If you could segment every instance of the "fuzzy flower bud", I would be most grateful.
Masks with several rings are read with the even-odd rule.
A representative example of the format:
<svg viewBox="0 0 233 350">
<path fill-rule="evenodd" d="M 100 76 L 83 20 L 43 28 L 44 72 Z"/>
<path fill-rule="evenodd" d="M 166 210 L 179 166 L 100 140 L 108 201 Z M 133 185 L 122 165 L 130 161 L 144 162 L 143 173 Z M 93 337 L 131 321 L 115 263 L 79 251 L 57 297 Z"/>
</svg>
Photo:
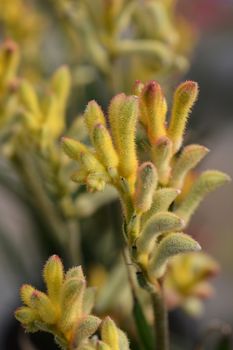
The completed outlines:
<svg viewBox="0 0 233 350">
<path fill-rule="evenodd" d="M 198 145 L 188 145 L 190 146 L 186 146 L 177 160 L 172 170 L 170 185 L 175 188 L 180 189 L 182 188 L 185 177 L 189 171 L 197 165 L 209 151 L 206 147 Z"/>
<path fill-rule="evenodd" d="M 81 154 L 88 152 L 88 150 L 86 146 L 80 142 L 76 140 L 66 137 L 62 137 L 61 142 L 62 140 L 62 146 L 64 151 L 68 157 L 74 160 L 80 160 Z"/>
<path fill-rule="evenodd" d="M 43 274 L 45 282 L 47 286 L 48 295 L 51 300 L 57 305 L 60 301 L 61 290 L 63 282 L 64 274 L 63 269 L 63 265 L 60 259 L 57 255 L 54 255 L 49 258 L 44 267 Z"/>
<path fill-rule="evenodd" d="M 185 234 L 181 233 L 171 233 L 164 237 L 158 245 L 156 250 L 150 262 L 149 269 L 151 275 L 155 275 L 157 278 L 162 276 L 165 270 L 166 264 L 169 258 L 182 253 L 192 252 L 199 251 L 201 248 L 199 244 L 193 239 L 189 236 Z"/>
<path fill-rule="evenodd" d="M 114 144 L 116 148 L 119 158 L 119 168 L 120 174 L 124 177 L 128 178 L 132 178 L 132 182 L 136 181 L 135 180 L 137 167 L 137 160 L 135 140 L 136 127 L 138 115 L 138 102 L 135 96 L 127 96 L 124 94 L 117 94 L 112 100 L 110 104 L 109 111 L 109 117 Z"/>
<path fill-rule="evenodd" d="M 76 278 L 69 278 L 64 284 L 62 289 L 61 302 L 62 315 L 60 323 L 60 326 L 63 331 L 69 330 L 77 319 L 82 315 L 82 308 L 83 296 L 86 284 L 85 280 L 81 280 Z"/>
<path fill-rule="evenodd" d="M 109 345 L 112 350 L 120 350 L 119 345 L 119 339 L 118 330 L 114 322 L 110 317 L 106 317 L 103 321 L 102 323 L 101 330 L 101 337 L 103 341 L 104 342 L 108 345 Z"/>
<path fill-rule="evenodd" d="M 180 84 L 175 92 L 173 103 L 171 119 L 168 130 L 168 134 L 171 139 L 173 143 L 173 151 L 174 153 L 178 151 L 182 144 L 183 136 L 188 118 L 190 112 L 197 98 L 198 94 L 198 83 L 191 81 L 187 81 Z"/>
<path fill-rule="evenodd" d="M 105 119 L 104 114 L 101 108 L 97 103 L 97 102 L 93 100 L 89 102 L 84 113 L 84 119 L 91 139 L 92 141 L 93 131 L 93 130 L 96 124 L 101 124 L 105 126 L 106 126 L 106 122 Z"/>
<path fill-rule="evenodd" d="M 142 252 L 146 252 L 149 250 L 151 242 L 155 237 L 162 233 L 172 231 L 177 231 L 183 228 L 184 224 L 183 220 L 181 219 L 176 215 L 170 212 L 160 212 L 151 217 L 145 225 L 137 242 L 137 246 L 139 251 Z"/>
<path fill-rule="evenodd" d="M 94 127 L 93 134 L 93 143 L 97 152 L 98 157 L 101 162 L 107 169 L 112 168 L 116 168 L 118 165 L 119 159 L 118 161 L 118 156 L 114 148 L 111 137 L 108 131 L 104 125 L 102 124 L 98 124 Z"/>
<path fill-rule="evenodd" d="M 33 307 L 38 313 L 42 320 L 43 321 L 47 324 L 54 324 L 56 321 L 57 317 L 55 309 L 51 301 L 46 294 L 37 290 L 35 290 L 32 295 L 31 298 L 31 302 Z"/>
<path fill-rule="evenodd" d="M 151 81 L 146 84 L 140 96 L 140 104 L 139 102 L 141 116 L 143 121 L 146 121 L 148 132 L 149 139 L 152 145 L 161 137 L 166 136 L 165 122 L 167 107 L 166 101 L 164 96 L 160 85 L 155 81 Z"/>
<path fill-rule="evenodd" d="M 134 197 L 135 208 L 137 212 L 141 213 L 145 212 L 150 209 L 152 202 L 154 191 L 157 185 L 157 172 L 153 164 L 149 162 L 145 162 L 140 166 L 138 170 L 136 188 L 135 192 Z"/>
</svg>

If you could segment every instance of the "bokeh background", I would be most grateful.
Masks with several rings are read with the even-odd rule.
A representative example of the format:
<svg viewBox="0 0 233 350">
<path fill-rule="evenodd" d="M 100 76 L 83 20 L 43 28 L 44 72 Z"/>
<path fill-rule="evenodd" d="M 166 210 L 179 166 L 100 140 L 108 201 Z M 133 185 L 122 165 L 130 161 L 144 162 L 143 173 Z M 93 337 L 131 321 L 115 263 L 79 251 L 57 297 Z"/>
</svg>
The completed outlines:
<svg viewBox="0 0 233 350">
<path fill-rule="evenodd" d="M 200 97 L 193 111 L 186 141 L 203 144 L 213 150 L 202 163 L 201 168 L 206 169 L 216 168 L 227 173 L 233 178 L 233 0 L 183 0 L 178 2 L 177 11 L 190 21 L 195 31 L 195 47 L 191 56 L 191 64 L 189 70 L 180 78 L 195 80 L 200 84 Z M 4 160 L 0 162 L 0 196 L 0 348 L 5 350 L 18 349 L 31 350 L 35 348 L 22 334 L 12 312 L 19 304 L 18 290 L 22 283 L 27 282 L 41 286 L 40 273 L 45 259 L 56 249 L 54 243 L 41 238 L 42 226 L 34 224 L 38 219 L 18 197 L 13 188 L 6 183 L 5 178 L 15 176 L 10 173 L 5 174 Z M 187 317 L 180 310 L 171 313 L 171 322 L 174 333 L 186 335 L 188 343 L 184 349 L 189 349 L 200 333 L 214 320 L 219 319 L 233 326 L 233 186 L 230 184 L 208 197 L 193 217 L 189 230 L 200 242 L 204 249 L 218 261 L 221 267 L 221 273 L 214 279 L 215 295 L 205 303 L 205 313 L 197 320 Z M 59 18 L 54 14 L 50 1 L 27 0 L 27 16 L 18 15 L 19 27 L 15 26 L 15 32 L 11 33 L 14 40 L 21 42 L 23 58 L 25 62 L 24 70 L 29 75 L 34 63 L 30 57 L 39 56 L 42 74 L 46 77 L 60 65 L 66 63 L 71 65 L 75 64 L 69 56 L 69 44 L 65 35 L 61 35 Z M 91 226 L 87 222 L 83 223 L 84 230 L 89 232 L 89 240 L 93 242 L 97 237 L 104 234 L 106 240 L 111 240 L 105 226 L 113 224 L 115 232 L 120 229 L 119 205 L 113 202 L 96 213 L 94 219 L 97 223 L 93 235 Z M 78 83 L 81 79 L 91 79 L 91 72 L 85 73 L 85 69 L 81 72 L 76 72 L 76 83 L 72 96 L 72 108 L 78 112 L 83 110 L 88 99 L 95 98 L 105 104 L 109 97 L 105 87 L 97 89 L 90 84 L 85 91 Z M 5 32 L 4 15 L 7 11 L 6 0 L 0 0 L 0 36 L 2 40 L 9 34 Z M 33 15 L 37 24 L 34 37 L 28 36 L 27 43 L 20 38 L 31 33 Z M 97 247 L 98 243 L 92 243 L 90 248 L 87 243 L 84 248 L 88 251 Z M 33 40 L 38 40 L 38 45 L 34 45 Z M 173 85 L 178 85 L 175 77 Z M 37 335 L 33 341 L 38 342 Z M 97 260 L 98 255 L 91 260 Z M 43 341 L 48 341 L 44 335 Z M 105 263 L 103 258 L 100 263 Z M 35 76 L 35 82 L 39 77 Z"/>
</svg>

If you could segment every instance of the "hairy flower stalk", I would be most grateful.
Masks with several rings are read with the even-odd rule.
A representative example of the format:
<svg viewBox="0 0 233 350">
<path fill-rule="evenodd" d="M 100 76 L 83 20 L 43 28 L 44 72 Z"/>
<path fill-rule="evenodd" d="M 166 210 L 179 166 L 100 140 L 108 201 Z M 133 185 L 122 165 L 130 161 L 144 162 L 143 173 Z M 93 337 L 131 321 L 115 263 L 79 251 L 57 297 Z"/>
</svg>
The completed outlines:
<svg viewBox="0 0 233 350">
<path fill-rule="evenodd" d="M 183 188 L 184 182 L 188 174 L 206 154 L 208 150 L 204 147 L 199 145 L 186 146 L 180 154 L 176 153 L 181 149 L 188 117 L 198 95 L 198 86 L 195 82 L 187 81 L 179 85 L 174 94 L 173 104 L 170 121 L 166 123 L 167 103 L 161 87 L 155 80 L 145 84 L 138 82 L 134 88 L 137 95 L 127 96 L 123 93 L 115 96 L 110 103 L 108 111 L 109 129 L 100 107 L 93 101 L 88 104 L 84 116 L 93 148 L 84 145 L 78 141 L 66 137 L 62 139 L 63 148 L 66 154 L 77 162 L 78 170 L 71 178 L 76 182 L 86 184 L 89 192 L 103 190 L 107 183 L 117 188 L 122 205 L 124 216 L 124 236 L 133 262 L 137 267 L 140 284 L 149 291 L 154 300 L 155 316 L 155 326 L 158 350 L 165 350 L 169 348 L 167 334 L 166 309 L 164 305 L 163 283 L 167 270 L 167 265 L 172 263 L 171 258 L 181 254 L 200 251 L 201 247 L 193 238 L 182 232 L 197 207 L 206 194 L 214 190 L 221 185 L 229 181 L 229 177 L 223 173 L 213 170 L 202 173 L 193 184 L 190 190 L 182 199 L 176 200 Z M 147 156 L 147 161 L 140 163 L 136 141 L 136 137 L 139 124 L 144 128 L 149 149 Z"/>
</svg>

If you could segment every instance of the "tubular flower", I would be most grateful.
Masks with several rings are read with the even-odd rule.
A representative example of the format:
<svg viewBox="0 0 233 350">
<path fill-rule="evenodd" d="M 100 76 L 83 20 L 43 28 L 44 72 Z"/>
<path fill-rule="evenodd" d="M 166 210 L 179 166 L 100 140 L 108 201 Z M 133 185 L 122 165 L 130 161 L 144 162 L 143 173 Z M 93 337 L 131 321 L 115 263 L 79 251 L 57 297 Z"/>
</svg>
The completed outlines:
<svg viewBox="0 0 233 350">
<path fill-rule="evenodd" d="M 94 305 L 95 294 L 94 289 L 86 287 L 86 281 L 81 266 L 74 267 L 64 273 L 63 265 L 60 259 L 57 255 L 53 255 L 48 260 L 44 267 L 43 276 L 47 289 L 46 293 L 42 292 L 27 284 L 23 285 L 21 289 L 21 298 L 24 305 L 16 310 L 15 316 L 21 323 L 27 332 L 45 331 L 53 334 L 56 342 L 63 350 L 98 349 L 102 349 L 129 350 L 129 343 L 126 336 L 115 324 L 113 320 L 108 317 L 102 320 L 98 317 L 91 314 L 90 313 Z M 100 329 L 101 339 L 92 336 Z"/>
<path fill-rule="evenodd" d="M 167 103 L 161 87 L 157 82 L 151 81 L 145 85 L 138 81 L 134 88 L 137 96 L 116 95 L 110 103 L 108 113 L 109 129 L 104 118 L 101 108 L 93 101 L 88 104 L 84 117 L 86 123 L 93 148 L 86 146 L 75 140 L 64 137 L 62 141 L 65 153 L 77 162 L 79 169 L 72 177 L 74 181 L 85 184 L 90 191 L 102 190 L 106 184 L 110 184 L 116 188 L 120 196 L 125 218 L 124 230 L 125 238 L 131 253 L 132 258 L 147 281 L 155 284 L 165 273 L 167 265 L 171 258 L 182 253 L 200 251 L 200 246 L 193 238 L 182 232 L 197 207 L 206 194 L 214 190 L 221 185 L 229 181 L 229 177 L 221 172 L 213 170 L 206 171 L 197 177 L 189 189 L 177 202 L 176 199 L 183 188 L 185 180 L 192 170 L 209 151 L 205 146 L 195 145 L 186 146 L 181 149 L 188 117 L 198 95 L 198 86 L 195 82 L 187 81 L 179 85 L 174 94 L 173 104 L 170 121 L 166 123 Z M 136 140 L 139 124 L 145 129 L 145 140 L 149 148 L 149 153 L 145 162 L 139 162 L 139 153 Z"/>
</svg>

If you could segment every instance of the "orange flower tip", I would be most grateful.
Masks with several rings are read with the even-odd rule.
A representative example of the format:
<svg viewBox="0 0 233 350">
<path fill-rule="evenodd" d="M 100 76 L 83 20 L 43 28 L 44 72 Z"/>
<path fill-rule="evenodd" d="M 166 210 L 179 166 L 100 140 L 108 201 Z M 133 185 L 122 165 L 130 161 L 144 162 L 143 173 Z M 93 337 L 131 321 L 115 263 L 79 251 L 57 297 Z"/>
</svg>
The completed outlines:
<svg viewBox="0 0 233 350">
<path fill-rule="evenodd" d="M 126 94 L 124 93 L 120 93 L 112 97 L 111 101 L 110 102 L 110 107 L 112 103 L 117 100 L 123 100 L 121 101 L 125 100 L 126 96 Z"/>
<path fill-rule="evenodd" d="M 20 85 L 20 79 L 16 78 L 12 80 L 9 82 L 8 88 L 9 86 L 9 91 L 13 93 L 17 91 Z"/>
<path fill-rule="evenodd" d="M 69 137 L 63 136 L 62 136 L 60 140 L 61 140 L 61 143 L 66 142 L 64 141 L 71 139 Z"/>
<path fill-rule="evenodd" d="M 90 100 L 86 106 L 85 112 L 86 111 L 91 108 L 94 107 L 95 108 L 96 107 L 101 110 L 102 110 L 100 105 L 97 103 L 97 101 L 93 99 L 94 100 Z M 94 108 L 93 110 L 95 110 Z"/>
<path fill-rule="evenodd" d="M 40 295 L 40 292 L 37 290 L 35 290 L 33 291 L 31 296 L 33 297 L 31 298 L 38 299 L 39 299 Z"/>
<path fill-rule="evenodd" d="M 30 284 L 25 284 L 27 283 L 23 284 L 20 288 L 20 292 L 22 292 L 25 288 L 32 287 Z"/>
<path fill-rule="evenodd" d="M 95 125 L 95 128 L 100 129 L 104 129 L 104 128 L 103 124 L 99 123 Z"/>
<path fill-rule="evenodd" d="M 183 103 L 186 103 L 186 98 L 188 102 L 190 100 L 190 96 L 192 96 L 194 100 L 196 99 L 199 91 L 199 87 L 197 82 L 191 81 L 184 81 L 186 82 L 182 83 L 178 86 L 177 93 L 182 95 L 179 96 L 182 96 Z"/>
<path fill-rule="evenodd" d="M 60 257 L 57 255 L 56 254 L 52 255 L 49 259 L 51 259 L 57 261 L 61 261 Z"/>
<path fill-rule="evenodd" d="M 137 96 L 140 95 L 144 87 L 144 85 L 140 80 L 136 80 L 133 86 L 133 94 Z"/>
<path fill-rule="evenodd" d="M 161 88 L 158 82 L 154 80 L 151 80 L 145 87 L 146 90 L 149 91 L 154 91 L 158 89 L 162 89 Z"/>
<path fill-rule="evenodd" d="M 161 137 L 156 141 L 156 146 L 167 146 L 171 143 L 170 139 L 169 139 L 165 136 Z"/>
<path fill-rule="evenodd" d="M 7 52 L 8 53 L 12 53 L 18 50 L 18 46 L 12 39 L 8 38 L 9 39 L 6 39 L 3 45 L 5 49 Z"/>
<path fill-rule="evenodd" d="M 198 90 L 199 87 L 197 82 L 189 80 L 186 81 L 182 84 L 184 88 L 184 90 L 188 92 L 189 91 L 196 89 Z"/>
</svg>

